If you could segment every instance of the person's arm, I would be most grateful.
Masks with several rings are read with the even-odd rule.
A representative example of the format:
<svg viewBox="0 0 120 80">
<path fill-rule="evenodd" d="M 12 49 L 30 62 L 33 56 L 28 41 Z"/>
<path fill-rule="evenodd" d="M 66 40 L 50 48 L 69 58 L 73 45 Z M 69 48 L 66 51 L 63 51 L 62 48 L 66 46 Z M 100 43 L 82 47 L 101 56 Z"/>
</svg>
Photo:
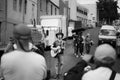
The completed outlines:
<svg viewBox="0 0 120 80">
<path fill-rule="evenodd" d="M 78 80 L 82 78 L 84 72 L 84 68 L 88 65 L 87 62 L 89 62 L 92 56 L 90 55 L 84 55 L 83 57 L 82 55 L 82 60 L 80 61 L 72 68 L 66 73 L 64 78 L 66 79 L 64 80 Z"/>
<path fill-rule="evenodd" d="M 61 47 L 57 46 L 56 45 L 56 40 L 53 44 L 52 46 L 51 44 L 51 50 L 55 51 L 56 50 Z"/>
<path fill-rule="evenodd" d="M 72 68 L 66 73 L 64 75 L 64 80 L 80 80 L 84 72 L 84 68 L 88 65 L 87 64 L 84 60 L 82 60 L 79 62 Z"/>
</svg>

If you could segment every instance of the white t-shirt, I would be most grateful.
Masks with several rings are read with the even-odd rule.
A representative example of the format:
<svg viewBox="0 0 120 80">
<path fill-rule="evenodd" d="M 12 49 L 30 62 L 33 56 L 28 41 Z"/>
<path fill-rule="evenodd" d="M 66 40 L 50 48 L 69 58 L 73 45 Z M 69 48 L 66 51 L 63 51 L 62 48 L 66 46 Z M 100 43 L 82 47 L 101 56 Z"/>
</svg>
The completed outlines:
<svg viewBox="0 0 120 80">
<path fill-rule="evenodd" d="M 82 80 L 109 80 L 111 76 L 112 70 L 108 68 L 104 67 L 100 67 L 100 68 L 93 70 L 89 71 L 83 75 Z M 118 73 L 117 73 L 114 80 L 120 80 L 120 74 Z"/>
<path fill-rule="evenodd" d="M 42 79 L 46 78 L 47 73 L 47 69 L 46 62 L 44 57 L 40 55 L 35 53 L 36 52 L 25 52 L 16 50 L 11 52 L 5 54 L 5 55 L 2 56 L 1 61 L 1 67 L 2 73 L 5 79 L 6 80 L 44 80 Z"/>
</svg>

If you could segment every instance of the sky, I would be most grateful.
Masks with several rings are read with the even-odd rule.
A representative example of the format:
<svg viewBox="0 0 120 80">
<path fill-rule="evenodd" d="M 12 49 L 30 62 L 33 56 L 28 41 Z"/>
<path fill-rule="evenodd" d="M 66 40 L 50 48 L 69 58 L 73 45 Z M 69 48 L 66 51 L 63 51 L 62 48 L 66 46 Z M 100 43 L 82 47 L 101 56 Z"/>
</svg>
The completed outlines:
<svg viewBox="0 0 120 80">
<path fill-rule="evenodd" d="M 83 4 L 95 4 L 96 1 L 99 1 L 97 0 L 77 0 L 78 3 Z M 120 8 L 120 0 L 118 0 L 118 5 Z M 120 13 L 120 9 L 118 9 L 119 14 Z"/>
</svg>

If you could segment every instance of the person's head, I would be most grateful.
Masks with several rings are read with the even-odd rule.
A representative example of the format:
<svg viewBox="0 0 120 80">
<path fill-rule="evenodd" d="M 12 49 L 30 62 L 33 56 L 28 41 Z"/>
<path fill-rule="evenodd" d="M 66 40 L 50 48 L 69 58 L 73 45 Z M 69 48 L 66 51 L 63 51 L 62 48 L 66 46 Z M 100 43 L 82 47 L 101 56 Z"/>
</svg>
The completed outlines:
<svg viewBox="0 0 120 80">
<path fill-rule="evenodd" d="M 57 33 L 56 36 L 58 39 L 62 39 L 64 35 L 63 33 Z"/>
<path fill-rule="evenodd" d="M 21 48 L 21 47 L 25 47 L 28 46 L 29 41 L 30 43 L 31 37 L 31 30 L 28 26 L 27 28 L 27 25 L 23 24 L 19 24 L 16 26 L 15 27 L 13 31 L 13 35 L 15 40 L 16 40 L 17 44 L 17 46 Z"/>
<path fill-rule="evenodd" d="M 97 47 L 94 55 L 94 59 L 95 63 L 97 66 L 101 66 L 112 67 L 115 62 L 116 58 L 116 51 L 115 50 L 111 45 L 107 44 L 103 44 Z"/>
</svg>

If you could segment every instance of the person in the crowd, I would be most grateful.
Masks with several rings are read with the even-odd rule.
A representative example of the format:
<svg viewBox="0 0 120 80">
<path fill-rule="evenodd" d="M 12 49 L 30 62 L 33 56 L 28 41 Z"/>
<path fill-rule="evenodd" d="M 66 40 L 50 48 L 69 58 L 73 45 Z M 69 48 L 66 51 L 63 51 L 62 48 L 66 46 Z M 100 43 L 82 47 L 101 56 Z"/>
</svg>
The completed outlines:
<svg viewBox="0 0 120 80">
<path fill-rule="evenodd" d="M 42 54 L 40 55 L 44 56 L 44 52 L 41 46 L 41 49 L 40 46 L 42 45 L 38 43 L 38 45 L 34 45 L 32 39 L 30 39 L 29 44 L 29 50 L 36 52 L 39 54 Z M 11 38 L 10 36 L 10 40 L 4 51 L 6 53 L 17 49 L 17 46 L 15 41 L 12 36 Z"/>
<path fill-rule="evenodd" d="M 15 42 L 15 41 L 12 36 L 11 38 L 10 36 L 9 41 L 9 42 L 6 47 L 4 51 L 6 53 L 14 50 L 14 46 L 13 46 Z"/>
<path fill-rule="evenodd" d="M 112 69 L 112 67 L 114 64 L 116 60 L 116 52 L 114 48 L 112 46 L 108 44 L 105 44 L 101 45 L 98 47 L 97 48 L 94 55 L 94 61 L 97 67 L 96 68 L 96 69 L 88 71 L 88 72 L 83 75 L 82 80 L 120 80 L 120 74 L 116 72 Z"/>
<path fill-rule="evenodd" d="M 74 54 L 77 58 L 78 50 L 78 35 L 75 33 L 73 33 L 72 37 L 73 35 L 73 44 L 74 50 Z"/>
<path fill-rule="evenodd" d="M 88 33 L 85 38 L 85 45 L 86 53 L 89 54 L 91 47 L 93 44 L 93 42 L 91 38 L 89 33 Z"/>
<path fill-rule="evenodd" d="M 91 60 L 92 56 L 93 55 L 87 54 L 85 54 L 81 56 L 82 58 L 83 59 L 76 64 L 76 65 L 66 72 L 64 74 L 64 80 L 81 80 L 82 77 L 85 71 L 83 70 L 89 65 L 87 63 Z"/>
<path fill-rule="evenodd" d="M 56 72 L 56 78 L 60 78 L 61 73 L 60 72 L 62 68 L 63 64 L 63 57 L 65 46 L 65 42 L 62 40 L 64 35 L 62 32 L 60 32 L 56 34 L 57 41 L 56 39 L 55 41 L 51 47 L 51 56 L 55 58 L 56 60 L 57 58 L 57 62 L 55 66 Z M 53 51 L 53 52 L 52 53 L 52 51 Z"/>
<path fill-rule="evenodd" d="M 83 37 L 82 32 L 79 33 L 78 42 L 78 46 L 80 54 L 81 55 L 83 55 L 84 47 L 84 35 Z"/>
<path fill-rule="evenodd" d="M 5 54 L 1 57 L 1 66 L 0 64 L 1 75 L 0 75 L 3 79 L 4 80 L 44 80 L 46 78 L 47 74 L 47 70 L 46 61 L 44 57 L 34 52 L 29 49 L 29 44 L 31 37 L 31 32 L 30 28 L 27 27 L 26 24 L 19 24 L 16 26 L 15 27 L 13 31 L 13 36 L 16 42 L 17 48 L 16 50 L 9 52 Z"/>
<path fill-rule="evenodd" d="M 82 32 L 78 32 L 80 33 L 75 33 L 77 34 L 73 35 L 74 45 L 74 53 L 77 58 L 79 57 L 79 52 L 81 56 L 82 54 L 83 56 L 84 46 L 84 36 L 83 38 Z"/>
<path fill-rule="evenodd" d="M 112 69 L 113 64 L 114 65 L 116 58 L 116 52 L 115 50 L 111 45 L 107 44 L 103 44 L 99 46 L 98 46 L 95 51 L 95 54 L 93 56 L 89 54 L 86 54 L 80 57 L 83 59 L 79 62 L 72 68 L 67 72 L 66 72 L 64 76 L 64 80 L 119 80 L 120 78 L 120 74 L 116 72 Z M 88 70 L 88 72 L 84 71 L 85 69 L 91 61 L 92 58 L 94 60 L 94 64 L 97 66 L 93 69 L 89 67 L 92 70 Z"/>
</svg>

